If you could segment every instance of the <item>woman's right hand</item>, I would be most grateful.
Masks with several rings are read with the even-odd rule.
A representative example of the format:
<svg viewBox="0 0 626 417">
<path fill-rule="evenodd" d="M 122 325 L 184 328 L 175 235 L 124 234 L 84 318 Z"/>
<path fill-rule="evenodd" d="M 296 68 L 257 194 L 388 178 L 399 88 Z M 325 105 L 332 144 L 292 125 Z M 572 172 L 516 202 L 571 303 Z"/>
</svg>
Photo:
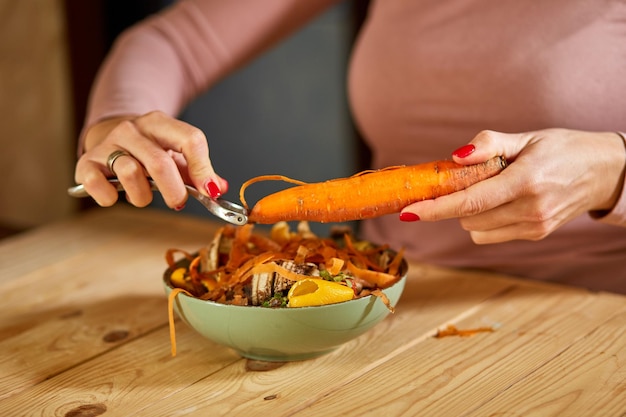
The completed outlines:
<svg viewBox="0 0 626 417">
<path fill-rule="evenodd" d="M 228 183 L 216 174 L 209 158 L 209 151 L 206 137 L 200 129 L 157 111 L 138 116 L 123 116 L 104 120 L 90 127 L 84 138 L 84 152 L 76 163 L 75 178 L 76 183 L 81 184 L 100 206 L 111 206 L 117 201 L 118 193 L 113 185 L 108 182 L 107 178 L 116 176 L 124 188 L 127 200 L 136 207 L 144 207 L 152 201 L 153 193 L 147 180 L 148 176 L 154 180 L 166 204 L 173 209 L 182 209 L 187 199 L 185 184 L 193 185 L 202 193 L 213 198 L 217 198 L 228 190 Z M 114 161 L 114 173 L 106 166 L 109 155 L 116 151 L 125 151 L 128 155 L 121 156 Z"/>
</svg>

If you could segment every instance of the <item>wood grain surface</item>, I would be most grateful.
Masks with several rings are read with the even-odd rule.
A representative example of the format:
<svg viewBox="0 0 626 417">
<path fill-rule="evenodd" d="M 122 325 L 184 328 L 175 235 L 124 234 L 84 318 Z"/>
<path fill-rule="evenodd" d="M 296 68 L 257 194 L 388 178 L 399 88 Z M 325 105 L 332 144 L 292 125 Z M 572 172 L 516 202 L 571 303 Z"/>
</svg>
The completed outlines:
<svg viewBox="0 0 626 417">
<path fill-rule="evenodd" d="M 321 415 L 422 416 L 626 416 L 626 297 L 481 273 L 412 264 L 406 289 L 394 315 L 357 339 L 318 359 L 265 366 L 248 362 L 229 349 L 205 340 L 179 321 L 177 326 L 178 356 L 170 357 L 166 301 L 161 282 L 165 251 L 171 246 L 192 251 L 207 243 L 218 224 L 207 220 L 120 205 L 110 209 L 98 209 L 78 218 L 48 226 L 0 242 L 0 408 L 2 416 L 215 416 L 226 415 L 317 416 Z M 438 330 L 451 324 L 461 329 L 492 326 L 496 331 L 467 337 L 434 338 Z"/>
</svg>

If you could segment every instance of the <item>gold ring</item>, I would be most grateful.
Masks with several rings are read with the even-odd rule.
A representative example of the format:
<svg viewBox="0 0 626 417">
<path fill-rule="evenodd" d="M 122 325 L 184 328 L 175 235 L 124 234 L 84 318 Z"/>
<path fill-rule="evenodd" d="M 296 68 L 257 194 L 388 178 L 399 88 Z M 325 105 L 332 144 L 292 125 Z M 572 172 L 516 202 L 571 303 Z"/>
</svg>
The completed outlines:
<svg viewBox="0 0 626 417">
<path fill-rule="evenodd" d="M 113 167 L 114 164 L 117 159 L 118 158 L 122 156 L 130 156 L 126 151 L 120 150 L 116 150 L 109 155 L 107 159 L 107 166 L 110 172 L 116 175 L 114 170 Z"/>
</svg>

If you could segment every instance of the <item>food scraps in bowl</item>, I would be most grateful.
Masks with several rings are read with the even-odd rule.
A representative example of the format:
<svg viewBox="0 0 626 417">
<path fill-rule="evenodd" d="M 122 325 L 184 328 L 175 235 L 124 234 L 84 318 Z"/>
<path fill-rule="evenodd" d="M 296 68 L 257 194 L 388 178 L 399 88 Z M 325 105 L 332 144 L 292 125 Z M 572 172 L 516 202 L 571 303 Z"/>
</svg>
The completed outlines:
<svg viewBox="0 0 626 417">
<path fill-rule="evenodd" d="M 401 291 L 394 290 L 394 299 L 392 304 L 384 291 L 398 282 L 407 273 L 402 251 L 394 252 L 386 245 L 376 245 L 369 242 L 355 239 L 348 229 L 333 230 L 329 238 L 321 238 L 312 233 L 307 222 L 300 222 L 294 232 L 285 221 L 274 225 L 268 235 L 254 232 L 253 225 L 238 226 L 227 225 L 218 229 L 209 245 L 192 254 L 178 249 L 167 250 L 166 257 L 169 267 L 164 277 L 166 289 L 169 294 L 170 332 L 172 339 L 172 355 L 176 353 L 173 314 L 175 297 L 180 293 L 199 301 L 239 307 L 244 311 L 275 310 L 293 311 L 305 308 L 335 305 L 369 297 L 379 301 L 389 312 L 393 312 L 395 302 Z M 242 348 L 240 352 L 246 357 L 259 358 L 249 354 Z M 225 344 L 233 339 L 231 334 Z M 179 304 L 177 312 L 181 315 Z"/>
<path fill-rule="evenodd" d="M 335 233 L 329 238 L 320 238 L 311 232 L 306 221 L 299 223 L 297 231 L 292 232 L 286 222 L 274 224 L 269 237 L 253 232 L 253 224 L 237 227 L 226 225 L 217 231 L 211 243 L 194 254 L 175 249 L 168 250 L 166 257 L 169 267 L 177 267 L 171 272 L 170 281 L 172 287 L 182 289 L 195 297 L 220 303 L 244 306 L 283 307 L 300 307 L 329 304 L 346 301 L 372 294 L 379 296 L 386 302 L 379 290 L 387 287 L 399 280 L 399 268 L 403 259 L 402 252 L 394 253 L 386 245 L 378 246 L 365 241 L 354 241 L 349 232 Z M 176 263 L 174 256 L 179 252 L 189 263 Z"/>
</svg>

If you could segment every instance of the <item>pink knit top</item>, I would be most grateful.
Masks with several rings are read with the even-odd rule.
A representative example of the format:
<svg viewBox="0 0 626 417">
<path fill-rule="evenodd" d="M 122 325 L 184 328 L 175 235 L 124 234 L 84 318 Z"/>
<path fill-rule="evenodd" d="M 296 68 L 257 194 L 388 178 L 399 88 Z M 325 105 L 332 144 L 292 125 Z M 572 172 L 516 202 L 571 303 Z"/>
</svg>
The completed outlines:
<svg viewBox="0 0 626 417">
<path fill-rule="evenodd" d="M 374 0 L 354 51 L 349 72 L 349 97 L 355 121 L 372 149 L 375 167 L 415 163 L 445 158 L 483 129 L 507 132 L 522 132 L 554 127 L 594 131 L 626 131 L 626 1 L 557 0 L 535 1 L 513 0 L 486 1 L 482 0 Z M 122 35 L 99 75 L 91 100 L 86 127 L 106 117 L 124 114 L 140 114 L 157 109 L 176 116 L 192 98 L 327 7 L 334 0 L 265 0 L 229 1 L 185 0 Z M 475 245 L 456 221 L 401 223 L 396 214 L 363 222 L 366 238 L 405 248 L 410 259 L 453 267 L 486 269 L 525 277 L 626 293 L 626 191 L 612 211 L 599 219 L 584 214 L 538 242 L 518 241 L 489 245 Z"/>
</svg>

